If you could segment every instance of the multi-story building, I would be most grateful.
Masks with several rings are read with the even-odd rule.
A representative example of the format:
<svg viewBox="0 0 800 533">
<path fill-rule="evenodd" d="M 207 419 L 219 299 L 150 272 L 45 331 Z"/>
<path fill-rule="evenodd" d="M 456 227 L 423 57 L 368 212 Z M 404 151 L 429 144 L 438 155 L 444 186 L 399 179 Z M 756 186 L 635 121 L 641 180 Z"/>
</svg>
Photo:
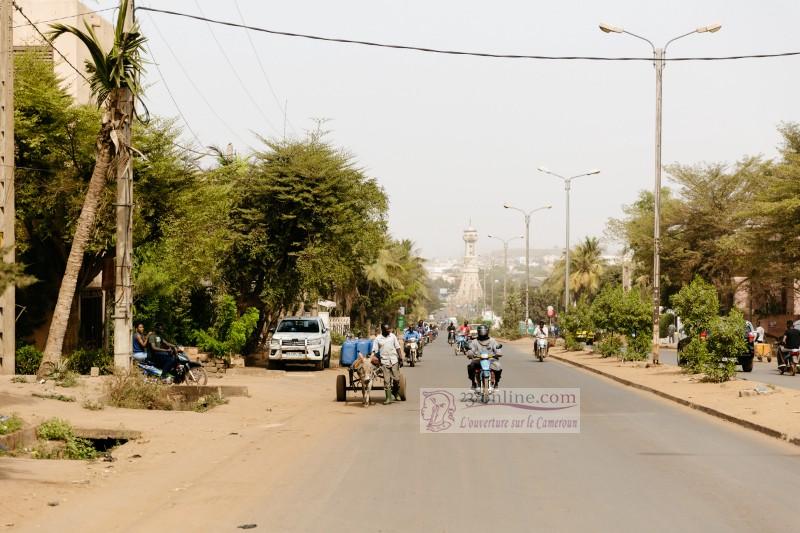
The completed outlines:
<svg viewBox="0 0 800 533">
<path fill-rule="evenodd" d="M 87 25 L 91 27 L 107 50 L 113 42 L 114 27 L 110 21 L 103 17 L 103 13 L 90 13 L 98 9 L 77 0 L 16 0 L 19 6 L 28 18 L 36 24 L 36 28 L 29 24 L 19 12 L 14 11 L 13 24 L 13 43 L 15 52 L 34 50 L 53 62 L 55 72 L 61 80 L 65 89 L 75 102 L 83 104 L 92 102 L 91 92 L 87 83 L 67 62 L 83 71 L 85 62 L 90 56 L 87 50 L 79 40 L 71 35 L 60 36 L 55 45 L 67 61 L 47 45 L 36 30 L 46 34 L 50 29 L 50 24 L 56 22 L 83 28 Z"/>
</svg>

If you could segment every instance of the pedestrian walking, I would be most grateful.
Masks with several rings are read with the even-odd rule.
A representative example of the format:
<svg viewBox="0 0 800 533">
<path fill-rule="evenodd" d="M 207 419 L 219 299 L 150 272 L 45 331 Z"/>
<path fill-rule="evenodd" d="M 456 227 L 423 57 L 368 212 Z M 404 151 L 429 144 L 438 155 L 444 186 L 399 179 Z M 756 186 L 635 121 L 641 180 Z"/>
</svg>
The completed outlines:
<svg viewBox="0 0 800 533">
<path fill-rule="evenodd" d="M 668 342 L 672 345 L 675 341 L 675 334 L 676 330 L 675 325 L 671 323 L 668 327 Z"/>
<path fill-rule="evenodd" d="M 385 395 L 384 405 L 392 404 L 392 396 L 399 400 L 399 379 L 400 377 L 399 364 L 401 353 L 401 347 L 399 341 L 392 331 L 388 323 L 381 324 L 381 334 L 374 339 L 372 347 L 372 353 L 378 356 L 383 372 Z"/>
</svg>

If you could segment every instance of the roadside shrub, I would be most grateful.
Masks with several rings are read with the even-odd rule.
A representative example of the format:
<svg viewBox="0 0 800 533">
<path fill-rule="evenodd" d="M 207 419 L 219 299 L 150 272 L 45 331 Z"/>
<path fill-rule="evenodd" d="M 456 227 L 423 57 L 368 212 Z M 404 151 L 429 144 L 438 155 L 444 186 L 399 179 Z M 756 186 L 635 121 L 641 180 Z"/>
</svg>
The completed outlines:
<svg viewBox="0 0 800 533">
<path fill-rule="evenodd" d="M 196 330 L 192 333 L 196 343 L 200 349 L 217 357 L 229 357 L 234 354 L 241 354 L 250 336 L 257 326 L 260 314 L 256 308 L 249 308 L 240 316 L 237 311 L 235 300 L 231 295 L 221 295 L 216 302 L 214 322 L 212 326 L 206 330 Z"/>
<path fill-rule="evenodd" d="M 29 375 L 36 374 L 44 354 L 33 345 L 23 345 L 16 349 L 15 358 L 15 373 L 20 374 Z"/>
<path fill-rule="evenodd" d="M 6 417 L 0 416 L 0 435 L 5 435 L 16 432 L 23 427 L 23 420 L 16 415 L 11 415 L 10 417 Z"/>
<path fill-rule="evenodd" d="M 83 349 L 78 349 L 71 353 L 66 359 L 68 369 L 83 375 L 89 374 L 92 367 L 98 367 L 103 374 L 110 374 L 113 370 L 113 355 L 100 349 L 95 350 Z"/>
<path fill-rule="evenodd" d="M 623 346 L 622 338 L 618 335 L 614 334 L 606 334 L 599 342 L 598 341 L 593 349 L 603 357 L 616 356 L 620 354 Z"/>
<path fill-rule="evenodd" d="M 627 347 L 624 359 L 632 361 L 639 361 L 646 360 L 651 352 L 652 348 L 652 340 L 645 332 L 634 336 L 627 337 Z"/>
<path fill-rule="evenodd" d="M 577 341 L 577 336 L 578 332 L 583 331 L 591 332 L 594 328 L 594 324 L 592 318 L 591 308 L 585 299 L 581 299 L 577 304 L 561 317 L 560 325 L 564 334 L 566 349 L 571 351 L 582 349 Z"/>
<path fill-rule="evenodd" d="M 345 341 L 345 336 L 338 333 L 339 332 L 331 331 L 331 343 L 337 345 L 342 345 Z"/>
<path fill-rule="evenodd" d="M 106 384 L 106 391 L 109 404 L 116 407 L 139 409 L 172 410 L 176 406 L 169 396 L 167 388 L 156 382 L 149 381 L 138 371 L 129 370 L 115 373 Z"/>
<path fill-rule="evenodd" d="M 43 441 L 49 442 L 40 443 L 32 453 L 34 457 L 42 459 L 51 459 L 63 458 L 76 460 L 85 459 L 92 459 L 97 457 L 98 453 L 89 440 L 81 438 L 75 436 L 71 424 L 63 419 L 53 418 L 41 424 L 37 430 L 37 437 Z M 58 441 L 64 443 L 63 447 L 50 445 L 49 441 Z"/>
<path fill-rule="evenodd" d="M 745 322 L 742 313 L 735 308 L 726 316 L 716 317 L 710 322 L 708 330 L 707 349 L 713 356 L 708 366 L 704 370 L 707 381 L 722 382 L 730 380 L 735 374 L 736 358 L 748 349 L 744 338 Z M 727 357 L 727 361 L 722 360 Z"/>
<path fill-rule="evenodd" d="M 564 346 L 567 351 L 580 351 L 583 347 L 581 343 L 577 341 L 575 335 L 569 332 L 565 332 L 564 337 L 565 342 Z"/>
<path fill-rule="evenodd" d="M 692 338 L 709 327 L 710 323 L 719 311 L 719 302 L 716 290 L 713 285 L 708 283 L 697 275 L 691 283 L 682 287 L 679 292 L 673 295 L 670 299 L 673 307 L 681 319 L 685 333 Z"/>
</svg>

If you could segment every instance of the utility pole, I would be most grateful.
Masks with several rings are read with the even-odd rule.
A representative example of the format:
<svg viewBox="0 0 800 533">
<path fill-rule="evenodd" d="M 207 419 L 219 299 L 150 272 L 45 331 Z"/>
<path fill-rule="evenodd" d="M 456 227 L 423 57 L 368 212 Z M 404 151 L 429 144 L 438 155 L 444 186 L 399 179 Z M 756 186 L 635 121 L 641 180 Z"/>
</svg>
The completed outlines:
<svg viewBox="0 0 800 533">
<path fill-rule="evenodd" d="M 13 95 L 14 79 L 13 56 L 13 9 L 12 0 L 0 0 L 0 247 L 8 249 L 0 260 L 10 263 L 15 263 L 15 203 L 14 180 L 14 108 Z M 0 374 L 15 374 L 15 319 L 16 315 L 15 294 L 15 285 L 10 285 L 0 296 Z"/>
<path fill-rule="evenodd" d="M 487 237 L 499 240 L 503 243 L 504 255 L 504 265 L 503 288 L 503 307 L 505 307 L 507 294 L 508 266 L 508 254 L 509 242 L 516 239 L 523 239 L 523 236 L 514 237 L 506 239 L 497 236 L 491 235 Z"/>
<path fill-rule="evenodd" d="M 518 211 L 523 214 L 525 225 L 525 258 L 526 266 L 525 295 L 525 326 L 527 331 L 529 318 L 529 298 L 530 276 L 530 223 L 531 215 L 536 212 L 542 210 L 551 209 L 552 205 L 548 205 L 537 208 L 527 212 L 521 209 L 504 203 L 503 207 L 506 209 L 510 209 Z"/>
<path fill-rule="evenodd" d="M 114 368 L 129 368 L 132 352 L 132 273 L 133 191 L 133 178 L 131 150 L 132 133 L 131 127 L 134 116 L 134 104 L 132 91 L 128 88 L 120 89 L 120 100 L 119 109 L 122 115 L 114 118 L 120 122 L 119 131 L 121 132 L 116 156 L 116 244 L 115 267 L 115 292 L 113 316 L 114 326 Z M 125 31 L 129 31 L 134 25 L 134 10 L 133 1 L 129 1 L 125 19 Z"/>
</svg>

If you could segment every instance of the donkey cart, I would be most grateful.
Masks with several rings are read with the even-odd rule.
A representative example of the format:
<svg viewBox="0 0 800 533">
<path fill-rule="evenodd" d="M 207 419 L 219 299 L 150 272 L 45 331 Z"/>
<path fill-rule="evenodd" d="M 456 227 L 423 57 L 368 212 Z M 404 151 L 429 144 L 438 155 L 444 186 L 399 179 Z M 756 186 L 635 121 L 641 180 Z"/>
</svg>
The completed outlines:
<svg viewBox="0 0 800 533">
<path fill-rule="evenodd" d="M 347 368 L 347 375 L 341 374 L 337 375 L 336 384 L 336 401 L 341 402 L 347 402 L 347 391 L 357 392 L 362 390 L 362 394 L 368 394 L 372 388 L 379 389 L 384 389 L 384 378 L 382 368 L 378 366 L 371 367 L 369 371 L 365 369 L 355 370 L 354 365 L 358 359 L 359 354 L 364 354 L 368 357 L 371 350 L 371 341 L 367 339 L 346 340 L 342 347 L 339 366 Z M 406 401 L 406 380 L 405 375 L 400 373 L 398 392 L 401 400 Z"/>
</svg>

